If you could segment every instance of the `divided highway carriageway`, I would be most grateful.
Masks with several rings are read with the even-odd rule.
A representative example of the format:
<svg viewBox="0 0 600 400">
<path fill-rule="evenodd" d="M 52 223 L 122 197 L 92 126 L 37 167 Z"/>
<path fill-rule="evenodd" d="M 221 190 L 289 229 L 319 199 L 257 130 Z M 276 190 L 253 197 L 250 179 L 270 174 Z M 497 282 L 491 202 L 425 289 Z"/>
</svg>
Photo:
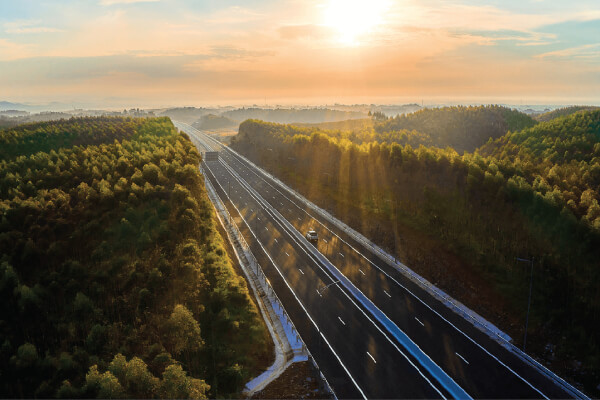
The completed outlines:
<svg viewBox="0 0 600 400">
<path fill-rule="evenodd" d="M 219 161 L 205 161 L 201 167 L 230 212 L 307 346 L 338 398 L 573 398 L 586 396 L 532 361 L 526 361 L 494 340 L 440 302 L 360 242 L 314 211 L 254 165 L 210 136 L 183 123 L 175 122 L 176 127 L 188 134 L 200 151 L 219 151 Z M 313 227 L 320 235 L 316 248 L 304 238 L 304 232 Z"/>
</svg>

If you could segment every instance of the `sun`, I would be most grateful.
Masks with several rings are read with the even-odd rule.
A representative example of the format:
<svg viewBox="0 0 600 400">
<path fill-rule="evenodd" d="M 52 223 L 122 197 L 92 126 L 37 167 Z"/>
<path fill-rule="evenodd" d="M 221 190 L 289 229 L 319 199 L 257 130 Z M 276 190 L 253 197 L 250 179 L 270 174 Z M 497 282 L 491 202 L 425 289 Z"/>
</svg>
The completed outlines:
<svg viewBox="0 0 600 400">
<path fill-rule="evenodd" d="M 337 40 L 346 45 L 358 45 L 360 37 L 370 32 L 375 28 L 382 23 L 384 14 L 388 7 L 389 0 L 330 0 L 325 7 L 323 16 L 325 25 L 334 29 L 337 33 Z"/>
</svg>

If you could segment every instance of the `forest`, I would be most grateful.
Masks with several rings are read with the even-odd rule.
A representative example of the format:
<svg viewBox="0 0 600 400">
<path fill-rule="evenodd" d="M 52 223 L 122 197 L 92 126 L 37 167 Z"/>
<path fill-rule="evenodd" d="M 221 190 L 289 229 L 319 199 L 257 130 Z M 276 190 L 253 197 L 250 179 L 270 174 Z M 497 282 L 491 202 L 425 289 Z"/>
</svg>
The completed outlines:
<svg viewBox="0 0 600 400">
<path fill-rule="evenodd" d="M 466 151 L 472 152 L 490 138 L 497 139 L 509 131 L 515 131 L 532 126 L 537 122 L 522 112 L 505 107 L 494 105 L 487 106 L 467 107 L 463 106 L 435 108 L 426 108 L 411 114 L 400 115 L 377 125 L 375 129 L 377 133 L 404 130 L 415 130 L 428 135 L 435 146 L 440 148 L 451 147 L 459 153 Z"/>
<path fill-rule="evenodd" d="M 600 111 L 584 111 L 539 123 L 518 112 L 492 106 L 426 110 L 374 124 L 374 131 L 330 131 L 249 120 L 241 124 L 238 135 L 232 138 L 232 147 L 286 182 L 309 198 L 402 259 L 402 246 L 406 232 L 415 232 L 449 254 L 448 260 L 442 260 L 442 275 L 452 274 L 450 260 L 458 258 L 461 270 L 474 279 L 461 288 L 461 281 L 442 288 L 511 334 L 516 345 L 522 345 L 529 279 L 529 264 L 523 266 L 516 258 L 533 259 L 534 281 L 527 349 L 557 372 L 583 383 L 594 394 L 600 372 L 600 294 L 598 290 L 600 249 Z M 471 282 L 479 282 L 497 295 L 497 304 L 484 305 L 467 293 L 483 289 L 470 287 Z M 493 310 L 499 304 L 506 305 L 510 319 L 497 318 Z M 414 126 L 431 128 L 426 132 L 411 130 Z M 439 278 L 425 275 L 434 282 Z"/>
<path fill-rule="evenodd" d="M 199 398 L 236 396 L 250 378 L 266 367 L 272 357 L 268 333 L 247 288 L 245 280 L 237 274 L 216 225 L 215 216 L 198 169 L 201 157 L 187 136 L 178 132 L 168 118 L 153 119 L 90 117 L 23 125 L 0 132 L 0 297 L 0 393 L 7 398 Z"/>
</svg>

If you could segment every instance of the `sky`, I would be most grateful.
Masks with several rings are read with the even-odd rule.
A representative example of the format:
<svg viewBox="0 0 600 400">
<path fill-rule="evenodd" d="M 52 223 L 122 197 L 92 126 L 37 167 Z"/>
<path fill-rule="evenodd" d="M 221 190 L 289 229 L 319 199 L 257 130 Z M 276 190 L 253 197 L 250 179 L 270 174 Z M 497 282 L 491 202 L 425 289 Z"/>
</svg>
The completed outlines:
<svg viewBox="0 0 600 400">
<path fill-rule="evenodd" d="M 366 0 L 0 0 L 0 100 L 31 103 L 58 102 L 117 108 L 125 106 L 157 107 L 181 105 L 210 106 L 233 104 L 419 103 L 464 102 L 531 104 L 600 104 L 600 0 L 573 0 Z"/>
</svg>

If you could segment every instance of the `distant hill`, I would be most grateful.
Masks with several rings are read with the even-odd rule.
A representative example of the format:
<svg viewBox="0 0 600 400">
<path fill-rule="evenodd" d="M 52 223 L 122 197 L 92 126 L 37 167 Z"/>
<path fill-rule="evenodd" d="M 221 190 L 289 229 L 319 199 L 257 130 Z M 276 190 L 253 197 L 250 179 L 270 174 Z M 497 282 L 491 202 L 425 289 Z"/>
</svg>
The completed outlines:
<svg viewBox="0 0 600 400">
<path fill-rule="evenodd" d="M 404 105 L 374 105 L 370 107 L 370 112 L 381 112 L 388 116 L 393 117 L 399 115 L 413 113 L 424 108 L 417 104 L 406 104 Z"/>
<path fill-rule="evenodd" d="M 462 106 L 424 109 L 411 114 L 402 115 L 376 125 L 375 130 L 380 133 L 392 131 L 405 130 L 421 132 L 431 137 L 433 145 L 442 148 L 449 146 L 460 152 L 467 151 L 472 152 L 491 138 L 495 139 L 500 137 L 509 131 L 515 131 L 535 125 L 536 121 L 527 115 L 518 111 L 504 107 L 495 105 L 490 106 L 466 107 Z"/>
<path fill-rule="evenodd" d="M 63 119 L 68 119 L 73 116 L 70 114 L 59 112 L 43 112 L 35 114 L 30 114 L 25 111 L 23 116 L 22 112 L 19 114 L 13 113 L 8 115 L 0 115 L 0 128 L 7 128 L 12 127 L 23 124 L 30 123 L 50 121 L 58 120 Z"/>
<path fill-rule="evenodd" d="M 351 119 L 357 119 L 366 117 L 366 113 L 353 111 L 342 111 L 323 108 L 299 109 L 288 109 L 280 108 L 274 109 L 252 108 L 243 108 L 222 113 L 221 115 L 240 122 L 249 119 L 257 119 L 268 122 L 285 123 L 318 123 L 336 121 L 341 121 Z"/>
<path fill-rule="evenodd" d="M 156 115 L 163 116 L 167 116 L 173 119 L 186 123 L 191 124 L 199 119 L 203 116 L 208 114 L 217 112 L 218 110 L 207 108 L 185 107 L 179 107 L 175 108 L 171 108 L 160 112 Z"/>
<path fill-rule="evenodd" d="M 10 102 L 6 101 L 0 101 L 0 110 L 25 110 L 29 109 L 29 106 L 23 104 Z"/>
<path fill-rule="evenodd" d="M 590 111 L 600 109 L 600 107 L 592 106 L 571 106 L 567 107 L 561 108 L 548 112 L 534 116 L 534 119 L 541 122 L 546 122 L 556 118 L 569 115 L 577 112 L 584 111 Z"/>
<path fill-rule="evenodd" d="M 363 118 L 361 119 L 352 119 L 348 120 L 331 122 L 313 123 L 295 123 L 291 124 L 301 127 L 312 127 L 327 130 L 354 131 L 359 131 L 365 129 L 372 129 L 374 125 L 372 118 Z"/>
<path fill-rule="evenodd" d="M 192 124 L 195 128 L 203 130 L 207 130 L 222 129 L 226 128 L 229 129 L 235 129 L 239 126 L 239 122 L 225 116 L 212 114 L 208 114 L 203 116 L 197 121 Z"/>
</svg>

